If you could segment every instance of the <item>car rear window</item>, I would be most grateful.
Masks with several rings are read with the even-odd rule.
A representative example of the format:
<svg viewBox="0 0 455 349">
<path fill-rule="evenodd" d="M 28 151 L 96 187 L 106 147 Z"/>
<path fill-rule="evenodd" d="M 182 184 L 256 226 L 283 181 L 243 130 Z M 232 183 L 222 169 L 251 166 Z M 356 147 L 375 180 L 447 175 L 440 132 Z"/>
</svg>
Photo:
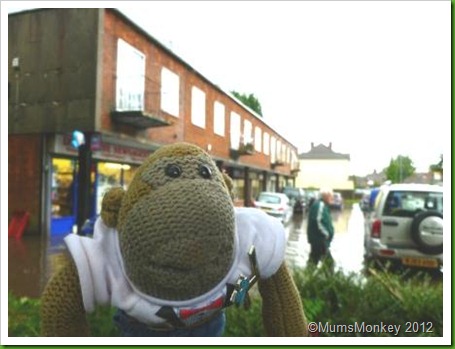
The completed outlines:
<svg viewBox="0 0 455 349">
<path fill-rule="evenodd" d="M 260 194 L 258 201 L 260 202 L 272 204 L 280 204 L 281 202 L 281 198 L 277 196 L 273 195 L 265 194 Z"/>
<path fill-rule="evenodd" d="M 443 194 L 439 192 L 427 192 L 405 191 L 390 191 L 387 197 L 384 208 L 383 216 L 413 217 L 416 213 L 427 210 L 436 211 L 442 213 L 443 211 Z"/>
</svg>

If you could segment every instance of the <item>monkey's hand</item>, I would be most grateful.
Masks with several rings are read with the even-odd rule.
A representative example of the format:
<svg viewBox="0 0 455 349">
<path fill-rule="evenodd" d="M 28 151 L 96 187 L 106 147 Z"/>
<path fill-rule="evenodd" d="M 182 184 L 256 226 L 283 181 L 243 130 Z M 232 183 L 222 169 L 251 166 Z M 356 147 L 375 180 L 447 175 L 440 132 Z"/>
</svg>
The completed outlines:
<svg viewBox="0 0 455 349">
<path fill-rule="evenodd" d="M 264 327 L 268 336 L 308 336 L 307 325 L 300 296 L 292 278 L 284 262 L 275 274 L 269 278 L 264 280 L 260 279 L 258 283 L 259 289 L 263 302 L 263 307 L 262 311 Z"/>
<path fill-rule="evenodd" d="M 80 283 L 76 267 L 73 261 L 69 257 L 64 266 L 52 277 L 44 291 L 41 300 L 41 336 L 89 336 L 89 330 L 82 298 Z"/>
<path fill-rule="evenodd" d="M 125 192 L 125 190 L 121 187 L 114 187 L 109 190 L 104 196 L 102 201 L 101 210 L 101 216 L 105 224 L 109 227 L 113 227 L 113 228 L 117 227 L 118 221 L 118 216 L 119 212 Z"/>
</svg>

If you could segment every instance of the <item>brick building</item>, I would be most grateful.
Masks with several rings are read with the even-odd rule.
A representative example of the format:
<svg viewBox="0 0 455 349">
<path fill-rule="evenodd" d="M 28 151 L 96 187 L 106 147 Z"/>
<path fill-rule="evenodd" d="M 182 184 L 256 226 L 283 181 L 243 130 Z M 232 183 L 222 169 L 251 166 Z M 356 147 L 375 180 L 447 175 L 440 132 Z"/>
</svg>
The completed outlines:
<svg viewBox="0 0 455 349">
<path fill-rule="evenodd" d="M 44 231 L 57 234 L 69 232 L 76 223 L 76 218 L 93 216 L 99 213 L 100 202 L 105 190 L 114 185 L 128 186 L 135 170 L 145 157 L 162 145 L 182 141 L 197 144 L 211 154 L 219 167 L 224 170 L 234 179 L 238 205 L 248 205 L 251 199 L 263 190 L 279 191 L 295 179 L 298 168 L 297 149 L 257 114 L 201 74 L 117 10 L 111 9 L 41 9 L 9 14 L 8 49 L 9 108 L 8 113 L 9 145 L 9 218 L 16 210 L 27 210 L 31 215 L 30 233 Z M 76 130 L 84 132 L 86 143 L 77 149 L 71 143 L 71 134 Z"/>
</svg>

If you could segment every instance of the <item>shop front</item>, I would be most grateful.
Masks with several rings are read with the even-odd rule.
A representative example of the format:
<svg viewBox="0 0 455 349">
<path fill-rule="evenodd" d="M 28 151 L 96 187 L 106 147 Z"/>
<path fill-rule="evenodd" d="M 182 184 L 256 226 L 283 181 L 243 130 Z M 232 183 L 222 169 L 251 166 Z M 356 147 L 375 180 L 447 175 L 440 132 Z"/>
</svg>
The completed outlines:
<svg viewBox="0 0 455 349">
<path fill-rule="evenodd" d="M 78 175 L 78 155 L 77 150 L 71 146 L 70 135 L 56 135 L 53 139 L 49 154 L 50 168 L 49 174 L 50 190 L 48 197 L 49 204 L 50 236 L 61 236 L 77 231 Z M 153 150 L 152 146 L 147 148 L 141 144 L 141 148 L 123 144 L 113 143 L 111 138 L 106 137 L 101 139 L 93 150 L 93 155 L 90 178 L 90 216 L 94 219 L 100 214 L 102 198 L 110 188 L 120 186 L 126 189 L 129 185 L 138 167 Z"/>
</svg>

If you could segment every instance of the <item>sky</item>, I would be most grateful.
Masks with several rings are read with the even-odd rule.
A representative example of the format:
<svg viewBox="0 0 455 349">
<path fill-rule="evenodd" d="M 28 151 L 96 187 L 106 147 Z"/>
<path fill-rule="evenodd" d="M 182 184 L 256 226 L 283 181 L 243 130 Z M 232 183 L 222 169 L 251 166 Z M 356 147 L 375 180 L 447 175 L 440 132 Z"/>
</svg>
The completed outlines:
<svg viewBox="0 0 455 349">
<path fill-rule="evenodd" d="M 351 174 L 364 175 L 387 167 L 391 159 L 399 155 L 409 156 L 418 171 L 427 171 L 430 165 L 438 162 L 441 154 L 445 154 L 446 169 L 450 166 L 451 106 L 451 73 L 450 1 L 200 1 L 154 1 L 142 2 L 65 2 L 66 7 L 107 7 L 115 5 L 118 9 L 216 85 L 225 90 L 255 95 L 261 104 L 264 120 L 298 148 L 299 153 L 310 151 L 311 143 L 328 145 L 331 141 L 333 151 L 351 155 Z M 23 9 L 36 4 L 31 2 L 2 2 L 2 9 L 6 6 L 9 12 Z M 39 2 L 42 7 L 54 7 L 56 2 Z"/>
</svg>

